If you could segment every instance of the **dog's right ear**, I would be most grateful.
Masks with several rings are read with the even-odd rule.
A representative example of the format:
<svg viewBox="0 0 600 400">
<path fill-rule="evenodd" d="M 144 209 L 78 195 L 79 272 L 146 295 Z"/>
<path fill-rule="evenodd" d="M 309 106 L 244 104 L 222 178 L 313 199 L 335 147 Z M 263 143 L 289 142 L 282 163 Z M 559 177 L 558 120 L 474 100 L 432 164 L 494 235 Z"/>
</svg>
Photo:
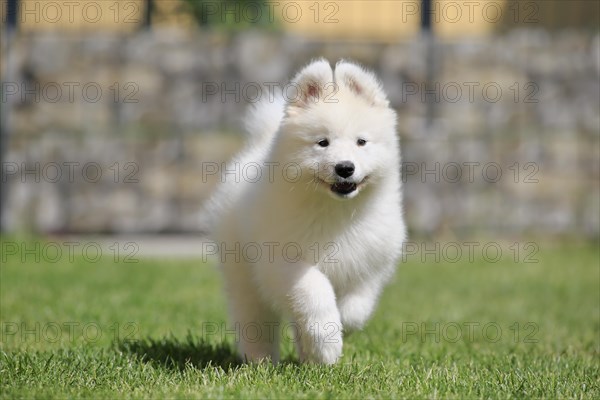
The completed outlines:
<svg viewBox="0 0 600 400">
<path fill-rule="evenodd" d="M 288 111 L 299 111 L 308 107 L 313 103 L 323 100 L 328 88 L 334 84 L 332 67 L 326 59 L 321 59 L 313 62 L 304 68 L 295 76 L 290 85 L 296 89 L 286 93 L 286 101 L 288 105 Z"/>
<path fill-rule="evenodd" d="M 335 72 L 336 82 L 347 87 L 352 92 L 356 95 L 361 97 L 369 103 L 375 106 L 382 107 L 388 107 L 389 103 L 381 85 L 373 73 L 368 71 L 356 64 L 342 60 L 336 64 Z"/>
</svg>

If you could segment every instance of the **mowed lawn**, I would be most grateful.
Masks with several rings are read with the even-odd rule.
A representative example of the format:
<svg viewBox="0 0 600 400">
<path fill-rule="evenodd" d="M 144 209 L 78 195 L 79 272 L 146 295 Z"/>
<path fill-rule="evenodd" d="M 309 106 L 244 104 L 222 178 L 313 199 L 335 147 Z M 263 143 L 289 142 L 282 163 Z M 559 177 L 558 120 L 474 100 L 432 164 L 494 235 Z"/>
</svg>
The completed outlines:
<svg viewBox="0 0 600 400">
<path fill-rule="evenodd" d="M 196 260 L 132 258 L 136 263 L 124 262 L 124 254 L 105 254 L 98 260 L 76 251 L 72 260 L 66 253 L 57 260 L 52 248 L 39 247 L 39 260 L 31 241 L 27 252 L 15 252 L 4 239 L 0 276 L 1 302 L 0 385 L 2 398 L 118 398 L 376 398 L 600 398 L 600 257 L 597 245 L 540 244 L 531 264 L 522 253 L 515 257 L 506 244 L 502 259 L 492 263 L 477 250 L 472 261 L 466 253 L 453 262 L 431 256 L 423 261 L 421 251 L 402 262 L 392 283 L 386 288 L 375 315 L 364 331 L 353 333 L 345 339 L 344 356 L 337 366 L 298 365 L 290 339 L 284 340 L 282 364 L 238 365 L 232 350 L 237 332 L 225 330 L 226 309 L 218 272 L 212 264 Z"/>
</svg>

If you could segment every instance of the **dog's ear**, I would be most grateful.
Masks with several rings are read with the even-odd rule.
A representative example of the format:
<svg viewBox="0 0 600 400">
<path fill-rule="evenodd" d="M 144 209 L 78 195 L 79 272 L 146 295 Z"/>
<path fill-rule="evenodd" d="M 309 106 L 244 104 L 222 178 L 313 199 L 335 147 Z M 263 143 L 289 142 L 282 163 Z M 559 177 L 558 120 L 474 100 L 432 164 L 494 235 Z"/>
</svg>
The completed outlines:
<svg viewBox="0 0 600 400">
<path fill-rule="evenodd" d="M 330 87 L 334 86 L 333 72 L 328 61 L 324 59 L 320 59 L 311 63 L 302 69 L 294 78 L 291 83 L 295 90 L 295 96 L 292 89 L 286 95 L 286 99 L 289 109 L 295 110 L 306 108 L 311 104 L 319 101 L 323 101 Z"/>
<path fill-rule="evenodd" d="M 338 85 L 343 85 L 355 94 L 363 98 L 369 103 L 375 106 L 382 107 L 389 107 L 389 102 L 377 78 L 371 73 L 367 71 L 360 66 L 347 61 L 341 60 L 336 64 L 335 73 L 335 80 Z"/>
</svg>

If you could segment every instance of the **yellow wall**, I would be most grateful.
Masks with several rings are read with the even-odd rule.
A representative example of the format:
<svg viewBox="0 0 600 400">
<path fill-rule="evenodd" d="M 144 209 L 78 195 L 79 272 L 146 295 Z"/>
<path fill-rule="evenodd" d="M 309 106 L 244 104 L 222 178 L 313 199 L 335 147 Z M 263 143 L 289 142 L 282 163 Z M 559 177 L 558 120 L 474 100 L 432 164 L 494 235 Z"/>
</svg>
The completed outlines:
<svg viewBox="0 0 600 400">
<path fill-rule="evenodd" d="M 416 34 L 419 30 L 421 0 L 270 0 L 269 11 L 285 30 L 320 39 L 337 39 L 391 41 Z M 20 25 L 22 30 L 97 30 L 131 31 L 138 28 L 144 20 L 145 5 L 143 0 L 81 0 L 75 1 L 21 0 Z M 505 5 L 505 0 L 436 0 L 434 4 L 434 29 L 437 34 L 444 37 L 487 34 L 498 26 L 497 12 L 499 7 Z M 180 0 L 155 0 L 156 10 L 153 22 L 158 25 L 173 24 L 180 26 L 193 26 L 193 18 L 185 13 Z M 0 0 L 3 22 L 6 17 L 6 0 Z M 241 17 L 256 10 L 250 4 L 248 9 L 239 10 Z M 250 0 L 249 3 L 264 3 L 266 0 Z"/>
</svg>

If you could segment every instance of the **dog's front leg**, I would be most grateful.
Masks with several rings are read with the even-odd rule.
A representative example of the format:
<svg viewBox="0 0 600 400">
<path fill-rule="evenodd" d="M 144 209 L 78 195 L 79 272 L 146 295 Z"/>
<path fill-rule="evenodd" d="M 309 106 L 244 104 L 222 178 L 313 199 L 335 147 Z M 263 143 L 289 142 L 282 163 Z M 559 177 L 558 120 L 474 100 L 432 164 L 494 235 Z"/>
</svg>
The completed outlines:
<svg viewBox="0 0 600 400">
<path fill-rule="evenodd" d="M 379 295 L 383 286 L 383 278 L 375 275 L 370 281 L 362 282 L 354 287 L 347 289 L 338 295 L 337 302 L 342 322 L 346 333 L 356 330 L 361 329 L 365 324 L 371 315 L 374 309 Z"/>
<path fill-rule="evenodd" d="M 269 285 L 277 297 L 276 300 L 290 317 L 296 329 L 296 339 L 301 361 L 305 361 L 326 364 L 334 364 L 342 355 L 342 326 L 333 288 L 327 277 L 314 266 L 298 263 L 284 263 L 274 268 L 265 278 L 269 281 Z"/>
</svg>

